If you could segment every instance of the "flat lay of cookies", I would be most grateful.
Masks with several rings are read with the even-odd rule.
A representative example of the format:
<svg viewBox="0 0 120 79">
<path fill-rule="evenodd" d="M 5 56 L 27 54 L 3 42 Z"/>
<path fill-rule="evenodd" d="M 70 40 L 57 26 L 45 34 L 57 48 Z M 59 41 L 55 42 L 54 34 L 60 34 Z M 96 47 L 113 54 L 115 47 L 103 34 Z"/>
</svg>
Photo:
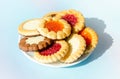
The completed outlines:
<svg viewBox="0 0 120 79">
<path fill-rule="evenodd" d="M 73 9 L 68 9 L 70 10 L 65 10 L 53 12 L 46 13 L 43 17 L 38 18 L 28 19 L 27 21 L 23 21 L 18 27 L 18 32 L 20 36 L 20 39 L 18 43 L 19 49 L 27 54 L 27 53 L 31 52 L 34 60 L 40 63 L 47 64 L 61 63 L 62 64 L 71 64 L 81 60 L 78 60 L 85 55 L 90 54 L 93 52 L 96 47 L 98 43 L 98 37 L 97 33 L 94 29 L 89 26 L 86 26 L 85 23 L 85 18 L 81 12 Z"/>
</svg>

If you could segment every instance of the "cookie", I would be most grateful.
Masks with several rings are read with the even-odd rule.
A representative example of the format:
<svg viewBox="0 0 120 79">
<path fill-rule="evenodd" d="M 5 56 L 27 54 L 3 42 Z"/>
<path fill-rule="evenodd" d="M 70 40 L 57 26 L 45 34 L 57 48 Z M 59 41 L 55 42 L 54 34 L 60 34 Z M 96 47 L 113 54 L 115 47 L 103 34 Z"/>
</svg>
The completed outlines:
<svg viewBox="0 0 120 79">
<path fill-rule="evenodd" d="M 82 14 L 82 13 L 79 12 L 75 10 L 71 9 L 69 10 L 65 10 L 58 13 L 56 17 L 61 18 L 59 19 L 63 19 L 69 23 L 73 29 L 73 32 L 77 33 L 84 28 L 85 19 L 84 18 Z"/>
<path fill-rule="evenodd" d="M 37 28 L 37 29 L 40 33 L 42 35 L 51 39 L 63 39 L 67 37 L 71 34 L 71 26 L 64 20 L 55 18 L 47 17 L 42 19 L 41 18 L 41 23 Z"/>
<path fill-rule="evenodd" d="M 69 49 L 69 46 L 67 42 L 63 40 L 59 41 L 54 41 L 56 42 L 49 47 L 45 49 L 34 53 L 34 57 L 38 62 L 45 63 L 52 63 L 56 62 L 61 59 L 61 58 L 65 56 Z"/>
<path fill-rule="evenodd" d="M 18 33 L 25 36 L 34 36 L 39 35 L 41 34 L 37 31 L 36 27 L 39 26 L 40 22 L 40 19 L 30 19 L 32 20 L 28 20 L 24 22 L 21 24 L 20 25 L 18 28 Z"/>
<path fill-rule="evenodd" d="M 85 54 L 92 52 L 96 47 L 98 43 L 98 36 L 96 32 L 91 28 L 89 27 L 84 28 L 81 32 L 80 30 L 79 34 L 82 36 L 83 36 L 86 42 L 86 47 Z"/>
<path fill-rule="evenodd" d="M 37 36 L 33 37 L 25 37 L 20 40 L 19 44 L 19 48 L 24 51 L 26 52 L 30 51 L 34 51 L 41 50 L 52 44 L 52 40 L 49 39 L 41 36 Z"/>
<path fill-rule="evenodd" d="M 57 12 L 51 12 L 49 13 L 48 13 L 43 16 L 43 18 L 48 17 L 57 17 L 55 16 L 59 13 Z"/>
<path fill-rule="evenodd" d="M 67 41 L 70 47 L 69 51 L 60 61 L 64 63 L 71 63 L 75 61 L 79 58 L 80 58 L 82 54 L 83 54 L 86 47 L 86 45 L 85 41 L 83 37 L 77 34 L 74 34 L 70 36 Z"/>
</svg>

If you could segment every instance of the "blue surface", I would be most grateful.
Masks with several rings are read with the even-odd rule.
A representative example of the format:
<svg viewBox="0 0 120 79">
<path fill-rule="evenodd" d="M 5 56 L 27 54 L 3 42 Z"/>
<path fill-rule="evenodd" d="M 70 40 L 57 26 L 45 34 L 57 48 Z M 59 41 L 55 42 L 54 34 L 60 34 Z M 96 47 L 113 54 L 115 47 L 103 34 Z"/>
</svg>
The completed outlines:
<svg viewBox="0 0 120 79">
<path fill-rule="evenodd" d="M 120 30 L 119 32 L 120 26 L 120 9 L 119 11 L 120 4 L 119 6 L 120 1 L 118 0 L 72 0 L 74 1 L 66 0 L 37 0 L 17 0 L 19 1 L 13 0 L 1 0 L 0 3 L 0 37 L 1 35 L 0 44 L 0 79 L 120 79 L 120 51 Z M 53 68 L 42 66 L 33 62 L 24 56 L 20 51 L 18 47 L 18 34 L 17 29 L 19 24 L 24 21 L 33 18 L 37 18 L 42 17 L 45 13 L 53 11 L 57 11 L 67 9 L 72 9 L 70 8 L 78 10 L 82 12 L 86 19 L 86 25 L 91 27 L 95 29 L 97 32 L 99 36 L 99 43 L 97 47 L 93 53 L 88 59 L 81 63 L 71 67 L 65 68 Z"/>
</svg>

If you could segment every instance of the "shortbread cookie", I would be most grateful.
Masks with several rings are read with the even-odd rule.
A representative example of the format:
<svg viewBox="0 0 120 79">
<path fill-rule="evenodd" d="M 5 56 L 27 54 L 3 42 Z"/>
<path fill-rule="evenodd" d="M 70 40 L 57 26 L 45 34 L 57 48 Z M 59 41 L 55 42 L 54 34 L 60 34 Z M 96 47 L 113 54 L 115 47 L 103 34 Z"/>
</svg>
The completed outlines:
<svg viewBox="0 0 120 79">
<path fill-rule="evenodd" d="M 86 47 L 85 41 L 83 37 L 77 34 L 74 34 L 70 36 L 67 41 L 68 41 L 68 42 L 70 46 L 69 52 L 59 61 L 66 63 L 71 63 L 75 61 L 79 58 L 80 58 L 84 51 Z"/>
<path fill-rule="evenodd" d="M 49 39 L 42 36 L 36 36 L 34 37 L 25 37 L 20 40 L 19 45 L 20 49 L 26 52 L 30 51 L 34 51 L 41 50 L 52 44 L 52 40 Z"/>
<path fill-rule="evenodd" d="M 66 41 L 62 40 L 61 41 L 57 41 L 52 45 L 49 47 L 45 49 L 34 53 L 34 57 L 38 62 L 45 63 L 52 63 L 56 62 L 66 55 L 67 52 L 68 54 L 69 47 L 68 43 Z"/>
<path fill-rule="evenodd" d="M 59 13 L 57 12 L 51 12 L 46 14 L 42 17 L 44 18 L 49 17 L 57 17 L 55 16 Z"/>
<path fill-rule="evenodd" d="M 83 29 L 85 21 L 83 15 L 79 12 L 75 10 L 71 9 L 72 10 L 66 10 L 62 11 L 59 13 L 58 14 L 56 17 L 63 19 L 69 23 L 73 29 L 73 32 L 77 33 L 81 30 Z"/>
<path fill-rule="evenodd" d="M 84 28 L 81 32 L 80 30 L 79 34 L 82 36 L 83 36 L 86 42 L 86 47 L 85 54 L 92 52 L 95 48 L 98 42 L 98 36 L 96 32 L 92 29 L 89 27 Z"/>
<path fill-rule="evenodd" d="M 41 18 L 41 23 L 37 28 L 37 29 L 40 33 L 42 35 L 51 39 L 63 39 L 67 37 L 71 34 L 71 26 L 64 20 L 55 18 L 47 17 L 42 19 Z"/>
<path fill-rule="evenodd" d="M 26 36 L 33 36 L 40 35 L 40 34 L 36 29 L 36 27 L 38 27 L 40 23 L 40 19 L 32 19 L 27 21 L 26 21 L 21 24 L 18 28 L 19 35 L 20 34 Z"/>
</svg>

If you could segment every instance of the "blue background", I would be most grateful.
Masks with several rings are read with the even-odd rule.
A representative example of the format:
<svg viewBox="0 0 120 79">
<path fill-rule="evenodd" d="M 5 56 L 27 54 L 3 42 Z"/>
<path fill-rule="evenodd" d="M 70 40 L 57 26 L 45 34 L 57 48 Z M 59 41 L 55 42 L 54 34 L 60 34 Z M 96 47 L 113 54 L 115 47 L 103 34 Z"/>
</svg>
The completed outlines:
<svg viewBox="0 0 120 79">
<path fill-rule="evenodd" d="M 0 0 L 0 37 L 1 35 L 0 42 L 0 79 L 120 79 L 120 27 L 120 1 L 118 0 L 66 0 L 16 0 Z M 88 59 L 81 63 L 71 67 L 65 68 L 56 68 L 46 67 L 33 62 L 24 56 L 20 51 L 18 47 L 18 34 L 17 29 L 20 23 L 24 21 L 29 19 L 42 17 L 45 13 L 53 11 L 58 11 L 68 9 L 72 9 L 70 8 L 75 9 L 81 11 L 85 17 L 86 21 L 86 25 L 91 27 L 96 30 L 99 36 L 99 43 L 97 47 L 93 53 Z"/>
</svg>

